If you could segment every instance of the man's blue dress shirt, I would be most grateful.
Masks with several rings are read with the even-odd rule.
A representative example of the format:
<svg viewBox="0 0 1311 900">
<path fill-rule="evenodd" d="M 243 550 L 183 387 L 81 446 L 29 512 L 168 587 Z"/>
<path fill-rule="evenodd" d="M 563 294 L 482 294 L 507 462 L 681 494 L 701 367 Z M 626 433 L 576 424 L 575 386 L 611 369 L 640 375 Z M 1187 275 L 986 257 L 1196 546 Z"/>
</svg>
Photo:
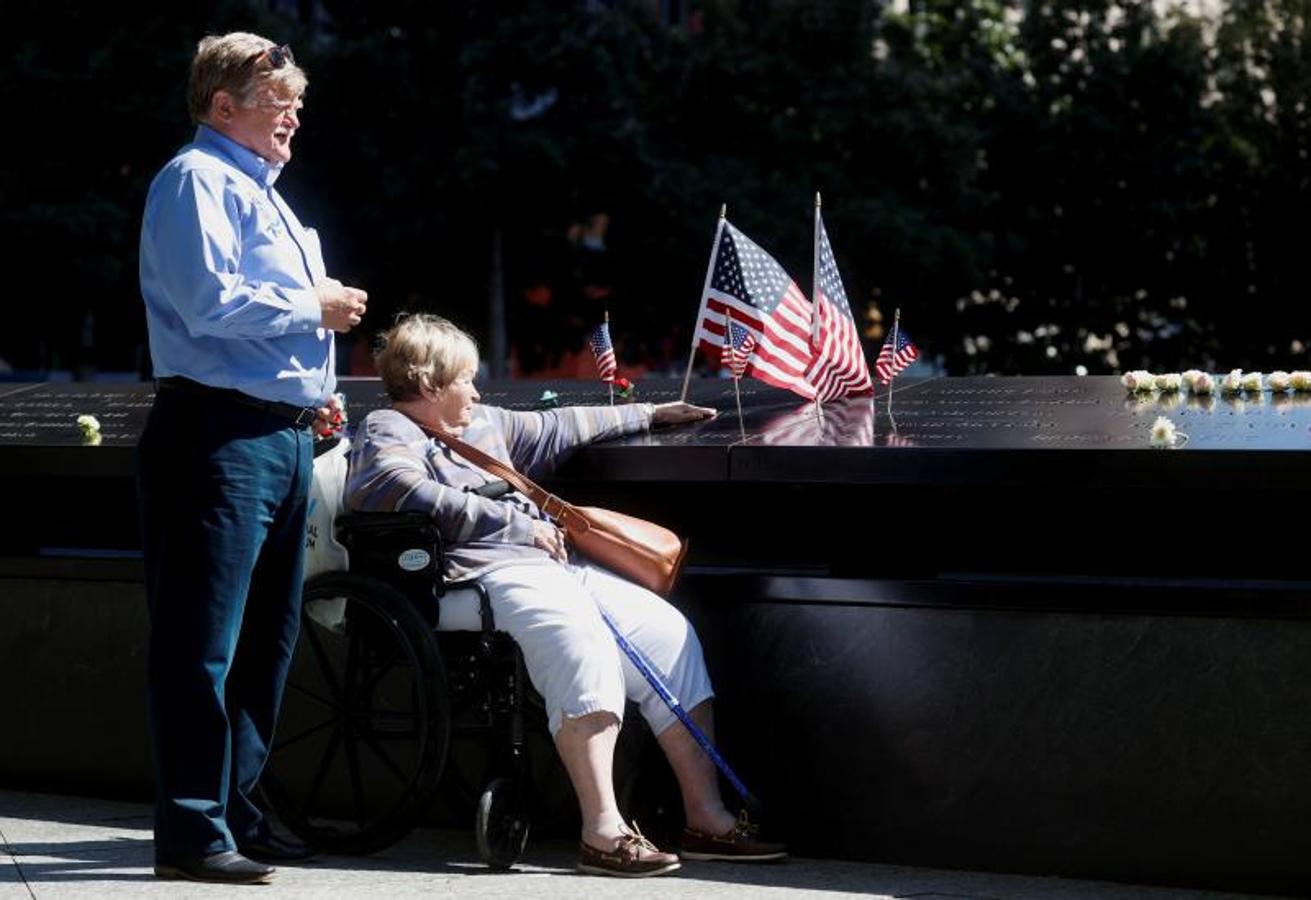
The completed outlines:
<svg viewBox="0 0 1311 900">
<path fill-rule="evenodd" d="M 156 377 L 179 375 L 213 386 L 233 388 L 259 398 L 303 406 L 319 406 L 335 389 L 333 332 L 321 327 L 321 310 L 313 285 L 327 276 L 316 234 L 302 225 L 273 187 L 281 168 L 206 126 L 200 125 L 193 142 L 182 149 L 155 178 L 148 193 L 140 243 L 140 283 L 146 307 L 151 353 Z"/>
</svg>

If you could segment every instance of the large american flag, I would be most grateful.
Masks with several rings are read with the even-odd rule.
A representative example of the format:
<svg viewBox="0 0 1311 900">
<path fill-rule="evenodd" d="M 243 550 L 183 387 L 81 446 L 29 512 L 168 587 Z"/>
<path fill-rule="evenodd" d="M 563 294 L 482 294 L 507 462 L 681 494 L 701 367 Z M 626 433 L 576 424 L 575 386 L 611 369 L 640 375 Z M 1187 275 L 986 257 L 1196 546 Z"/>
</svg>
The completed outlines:
<svg viewBox="0 0 1311 900">
<path fill-rule="evenodd" d="M 873 392 L 873 384 L 857 330 L 821 216 L 817 207 L 815 216 L 817 269 L 816 278 L 815 315 L 812 325 L 812 346 L 814 355 L 805 378 L 813 387 L 819 400 L 826 401 L 850 395 Z"/>
<path fill-rule="evenodd" d="M 608 322 L 603 322 L 594 328 L 589 336 L 589 343 L 595 358 L 598 371 L 598 376 L 603 383 L 614 383 L 617 367 L 614 351 L 609 332 Z"/>
<path fill-rule="evenodd" d="M 713 352 L 721 352 L 725 331 L 725 312 L 730 308 L 732 317 L 750 332 L 756 344 L 751 362 L 751 374 L 772 385 L 791 390 L 808 399 L 815 397 L 815 389 L 805 378 L 813 358 L 810 342 L 811 304 L 795 283 L 772 257 L 724 219 L 709 284 L 701 302 L 695 339 L 697 343 Z"/>
<path fill-rule="evenodd" d="M 919 352 L 904 330 L 897 328 L 895 350 L 890 337 L 885 341 L 876 360 L 875 369 L 881 383 L 885 385 L 889 384 L 893 378 L 918 358 Z"/>
<path fill-rule="evenodd" d="M 730 319 L 724 337 L 721 359 L 722 365 L 728 369 L 734 378 L 740 378 L 745 373 L 755 346 L 755 338 L 745 327 Z"/>
</svg>

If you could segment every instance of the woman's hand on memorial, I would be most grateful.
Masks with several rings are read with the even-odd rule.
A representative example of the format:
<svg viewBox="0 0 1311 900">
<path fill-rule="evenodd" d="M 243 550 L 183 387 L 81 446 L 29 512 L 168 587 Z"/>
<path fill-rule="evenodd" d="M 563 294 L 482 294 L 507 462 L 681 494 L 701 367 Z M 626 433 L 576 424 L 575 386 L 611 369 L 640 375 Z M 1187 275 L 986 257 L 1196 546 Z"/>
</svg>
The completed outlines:
<svg viewBox="0 0 1311 900">
<path fill-rule="evenodd" d="M 564 532 L 553 523 L 536 519 L 533 524 L 534 534 L 534 546 L 545 551 L 553 558 L 561 562 L 567 562 L 567 552 Z"/>
<path fill-rule="evenodd" d="M 717 411 L 712 408 L 698 406 L 679 401 L 654 405 L 652 425 L 676 425 L 696 421 L 712 419 L 717 415 Z"/>
<path fill-rule="evenodd" d="M 346 332 L 359 323 L 366 311 L 368 295 L 365 291 L 345 286 L 338 279 L 326 278 L 315 286 L 321 309 L 321 322 L 322 326 L 338 332 Z"/>
</svg>

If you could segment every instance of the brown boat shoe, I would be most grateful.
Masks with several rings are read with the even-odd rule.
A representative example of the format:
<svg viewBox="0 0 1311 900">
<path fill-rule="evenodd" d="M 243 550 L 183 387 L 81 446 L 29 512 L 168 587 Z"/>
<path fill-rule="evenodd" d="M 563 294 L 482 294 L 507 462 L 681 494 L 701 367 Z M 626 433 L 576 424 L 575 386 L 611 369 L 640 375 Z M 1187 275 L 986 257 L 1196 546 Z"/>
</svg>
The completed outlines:
<svg viewBox="0 0 1311 900">
<path fill-rule="evenodd" d="M 580 853 L 576 868 L 579 873 L 617 877 L 636 878 L 656 876 L 677 870 L 681 867 L 678 855 L 661 851 L 642 834 L 634 821 L 631 832 L 620 837 L 616 846 L 612 851 L 601 850 L 584 842 L 580 842 Z"/>
<path fill-rule="evenodd" d="M 760 827 L 750 822 L 746 811 L 742 810 L 735 826 L 720 836 L 711 835 L 689 828 L 683 829 L 681 857 L 692 860 L 714 860 L 747 862 L 780 861 L 787 858 L 786 844 L 763 841 L 755 837 Z"/>
</svg>

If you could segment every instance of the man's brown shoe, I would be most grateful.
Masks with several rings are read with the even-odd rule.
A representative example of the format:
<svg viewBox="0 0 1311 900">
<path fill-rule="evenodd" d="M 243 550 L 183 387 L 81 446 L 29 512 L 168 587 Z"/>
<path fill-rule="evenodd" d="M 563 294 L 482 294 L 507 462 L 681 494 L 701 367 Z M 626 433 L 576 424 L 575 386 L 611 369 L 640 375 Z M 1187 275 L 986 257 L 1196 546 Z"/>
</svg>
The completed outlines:
<svg viewBox="0 0 1311 900">
<path fill-rule="evenodd" d="M 580 844 L 580 854 L 576 869 L 579 873 L 634 878 L 649 877 L 664 874 L 679 869 L 681 864 L 678 855 L 661 851 L 641 834 L 634 822 L 633 831 L 622 836 L 613 851 L 603 851 L 584 842 Z"/>
<path fill-rule="evenodd" d="M 682 837 L 681 856 L 693 860 L 757 861 L 777 861 L 787 858 L 786 846 L 781 843 L 762 841 L 755 837 L 759 827 L 749 821 L 747 814 L 744 809 L 739 815 L 738 822 L 732 829 L 718 836 L 708 834 L 686 827 Z"/>
</svg>

